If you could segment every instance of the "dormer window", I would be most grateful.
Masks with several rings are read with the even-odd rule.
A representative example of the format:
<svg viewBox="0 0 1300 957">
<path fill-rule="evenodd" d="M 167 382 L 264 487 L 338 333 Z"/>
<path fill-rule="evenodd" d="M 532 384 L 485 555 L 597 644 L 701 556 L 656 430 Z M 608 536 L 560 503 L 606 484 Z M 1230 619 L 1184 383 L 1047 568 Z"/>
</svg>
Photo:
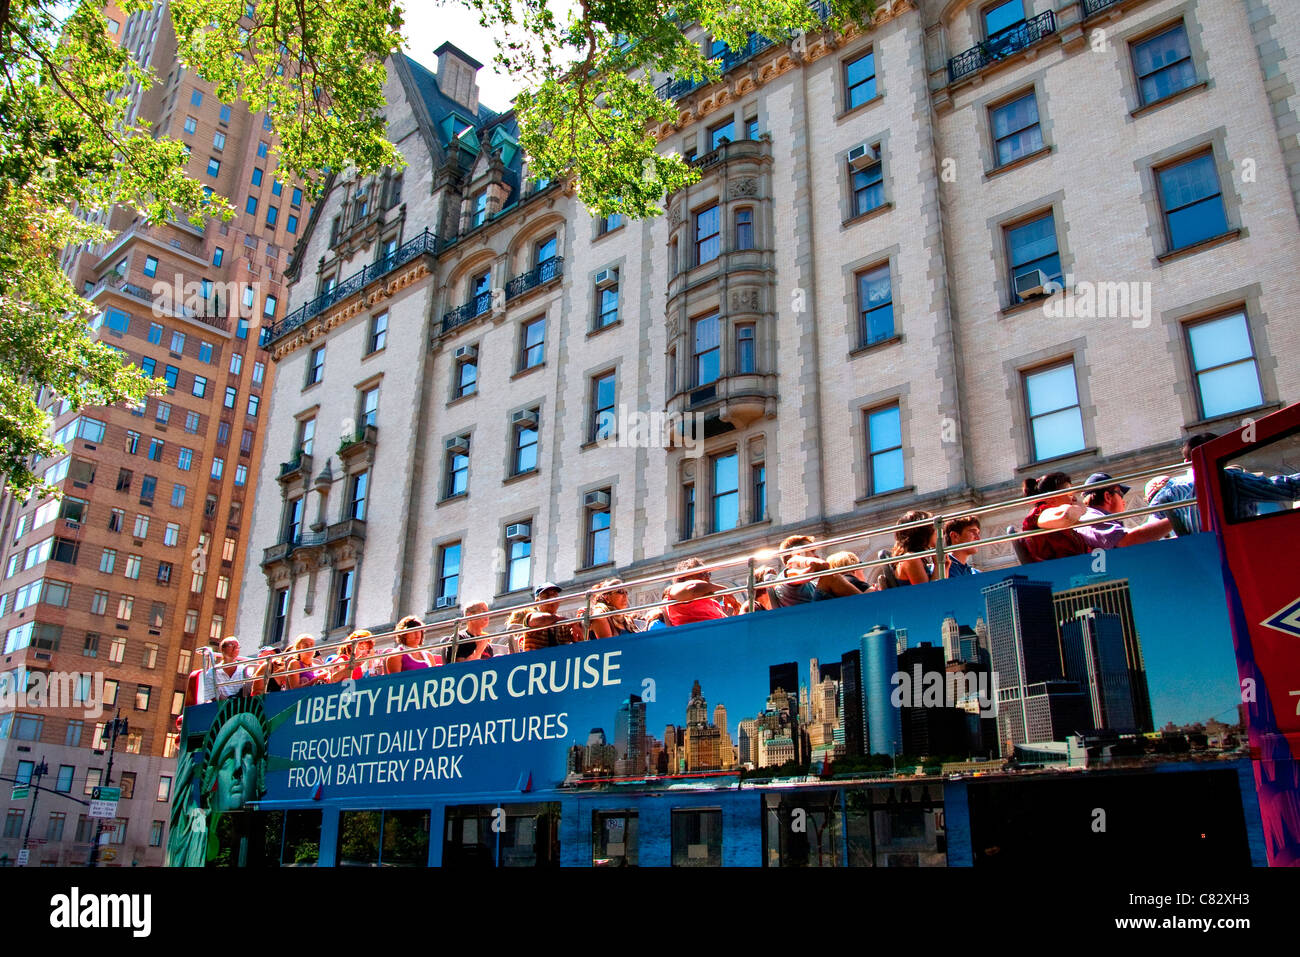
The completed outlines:
<svg viewBox="0 0 1300 957">
<path fill-rule="evenodd" d="M 369 190 L 363 185 L 358 185 L 354 197 L 354 222 L 359 223 L 364 219 L 368 212 L 368 202 Z"/>
<path fill-rule="evenodd" d="M 485 222 L 487 214 L 487 205 L 488 195 L 486 190 L 482 190 L 474 196 L 474 206 L 471 227 L 477 227 Z"/>
</svg>

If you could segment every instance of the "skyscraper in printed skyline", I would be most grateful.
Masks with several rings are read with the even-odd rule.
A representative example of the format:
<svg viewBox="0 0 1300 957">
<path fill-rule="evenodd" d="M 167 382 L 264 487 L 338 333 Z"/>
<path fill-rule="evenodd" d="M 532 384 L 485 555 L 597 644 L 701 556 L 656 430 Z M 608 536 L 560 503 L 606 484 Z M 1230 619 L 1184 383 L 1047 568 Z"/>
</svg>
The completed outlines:
<svg viewBox="0 0 1300 957">
<path fill-rule="evenodd" d="M 1053 593 L 1054 614 L 1062 635 L 1065 623 L 1074 620 L 1078 612 L 1091 608 L 1101 612 L 1117 616 L 1121 627 L 1136 730 L 1143 732 L 1154 731 L 1154 724 L 1150 695 L 1143 654 L 1134 615 L 1130 584 L 1128 578 L 1116 579 L 1098 573 L 1070 577 L 1070 588 Z"/>
<path fill-rule="evenodd" d="M 1060 625 L 1066 678 L 1078 683 L 1088 693 L 1092 722 L 1095 728 L 1122 731 L 1136 730 L 1130 674 L 1125 654 L 1123 625 L 1119 616 L 1090 609 L 1078 611 L 1073 619 Z"/>
</svg>

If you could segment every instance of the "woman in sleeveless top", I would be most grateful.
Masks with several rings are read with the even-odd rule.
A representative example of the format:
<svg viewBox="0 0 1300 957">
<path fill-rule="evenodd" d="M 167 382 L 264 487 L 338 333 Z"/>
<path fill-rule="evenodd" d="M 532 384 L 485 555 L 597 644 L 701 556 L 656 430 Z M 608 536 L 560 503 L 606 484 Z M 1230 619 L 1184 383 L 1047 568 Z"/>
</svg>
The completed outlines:
<svg viewBox="0 0 1300 957">
<path fill-rule="evenodd" d="M 932 549 L 935 545 L 935 528 L 931 525 L 924 525 L 895 531 L 895 542 L 891 555 L 899 557 Z M 934 567 L 932 558 L 910 558 L 895 563 L 893 567 L 896 578 L 900 584 L 917 584 L 929 582 L 933 577 Z M 905 513 L 898 524 L 903 525 L 933 518 L 931 513 L 921 510 L 913 510 Z"/>
<path fill-rule="evenodd" d="M 415 616 L 407 616 L 398 623 L 397 628 L 399 632 L 399 649 L 405 649 L 401 655 L 394 654 L 387 659 L 387 670 L 389 674 L 428 668 L 441 664 L 441 659 L 427 651 L 419 650 L 422 643 L 424 623 Z"/>
<path fill-rule="evenodd" d="M 634 631 L 627 616 L 621 612 L 628 607 L 628 594 L 621 579 L 612 578 L 601 581 L 597 587 L 603 589 L 592 605 L 592 617 L 588 639 L 603 638 L 620 635 Z M 600 614 L 606 617 L 595 617 Z"/>
<path fill-rule="evenodd" d="M 283 675 L 283 679 L 288 688 L 300 688 L 315 684 L 322 675 L 315 670 L 315 638 L 308 634 L 301 634 L 294 641 L 290 647 L 291 654 L 287 661 L 289 671 L 296 671 L 299 673 Z M 304 671 L 299 669 L 309 669 Z"/>
<path fill-rule="evenodd" d="M 1040 561 L 1089 553 L 1090 549 L 1078 532 L 1070 527 L 1046 534 L 1021 539 L 1026 551 L 1034 561 Z M 1039 520 L 1045 511 L 1076 503 L 1075 493 L 1064 492 L 1059 495 L 1038 501 L 1022 523 L 1022 531 L 1039 530 Z M 1052 472 L 1039 479 L 1025 479 L 1022 487 L 1023 495 L 1028 496 L 1069 488 L 1072 484 L 1070 476 L 1063 472 Z"/>
</svg>

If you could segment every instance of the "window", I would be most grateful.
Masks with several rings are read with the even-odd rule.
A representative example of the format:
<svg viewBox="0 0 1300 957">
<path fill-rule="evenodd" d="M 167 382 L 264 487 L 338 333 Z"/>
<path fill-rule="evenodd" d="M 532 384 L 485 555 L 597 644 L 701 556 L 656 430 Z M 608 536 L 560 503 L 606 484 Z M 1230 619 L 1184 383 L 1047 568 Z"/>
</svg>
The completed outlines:
<svg viewBox="0 0 1300 957">
<path fill-rule="evenodd" d="M 852 171 L 853 216 L 862 215 L 882 206 L 884 202 L 883 175 L 883 162 L 877 161 L 864 169 Z"/>
<path fill-rule="evenodd" d="M 191 104 L 195 106 L 200 106 L 203 99 L 203 95 L 199 90 L 195 89 L 191 93 Z"/>
<path fill-rule="evenodd" d="M 754 141 L 759 140 L 760 134 L 759 122 L 756 116 L 748 118 L 745 122 L 746 139 Z"/>
<path fill-rule="evenodd" d="M 235 408 L 237 397 L 237 389 L 234 387 L 227 387 L 223 404 L 225 408 L 231 409 Z"/>
<path fill-rule="evenodd" d="M 69 765 L 60 765 L 57 775 L 55 790 L 60 793 L 70 793 L 72 789 L 73 783 L 75 776 L 75 766 Z"/>
<path fill-rule="evenodd" d="M 593 377 L 591 384 L 591 419 L 589 425 L 588 441 L 595 442 L 608 439 L 615 434 L 617 417 L 615 410 L 616 384 L 616 374 L 612 371 Z"/>
<path fill-rule="evenodd" d="M 201 594 L 205 584 L 205 574 L 201 572 L 193 572 L 191 579 L 190 592 L 193 594 Z"/>
<path fill-rule="evenodd" d="M 83 721 L 76 719 L 69 719 L 65 728 L 65 746 L 72 747 L 79 747 L 84 723 Z"/>
<path fill-rule="evenodd" d="M 297 215 L 291 214 L 287 216 L 285 229 L 288 234 L 296 234 L 298 227 L 299 219 Z"/>
<path fill-rule="evenodd" d="M 226 134 L 220 131 L 214 132 L 213 145 L 214 150 L 223 151 L 226 141 Z"/>
<path fill-rule="evenodd" d="M 710 129 L 709 134 L 710 150 L 716 150 L 725 143 L 734 141 L 735 137 L 735 124 L 733 119 L 720 124 Z"/>
<path fill-rule="evenodd" d="M 184 428 L 187 433 L 194 434 L 198 432 L 201 419 L 199 413 L 189 410 L 186 414 Z"/>
<path fill-rule="evenodd" d="M 110 510 L 110 517 L 108 530 L 114 532 L 120 532 L 123 526 L 125 514 L 124 509 L 114 508 Z"/>
<path fill-rule="evenodd" d="M 301 534 L 304 504 L 302 497 L 296 497 L 286 502 L 285 509 L 285 520 L 282 540 L 287 543 L 294 543 L 298 541 Z"/>
<path fill-rule="evenodd" d="M 6 813 L 3 836 L 6 838 L 23 838 L 23 825 L 25 810 L 21 808 L 10 808 Z"/>
<path fill-rule="evenodd" d="M 601 329 L 613 324 L 618 321 L 619 292 L 616 278 L 617 274 L 615 272 L 615 283 L 597 289 L 598 311 L 596 322 L 596 328 Z"/>
<path fill-rule="evenodd" d="M 172 776 L 162 775 L 159 779 L 158 787 L 156 795 L 156 801 L 161 802 L 168 802 L 171 796 Z M 154 822 L 158 825 L 162 822 Z"/>
<path fill-rule="evenodd" d="M 267 158 L 269 148 L 267 141 L 259 141 L 256 153 L 258 158 Z"/>
<path fill-rule="evenodd" d="M 205 398 L 208 381 L 206 377 L 195 375 L 191 393 L 196 397 Z"/>
<path fill-rule="evenodd" d="M 857 278 L 857 287 L 859 318 L 859 342 L 862 347 L 891 338 L 895 334 L 893 316 L 890 268 L 887 263 L 859 274 Z"/>
<path fill-rule="evenodd" d="M 237 543 L 235 538 L 226 537 L 223 541 L 223 546 L 221 556 L 223 562 L 231 562 L 234 560 Z"/>
<path fill-rule="evenodd" d="M 193 462 L 193 450 L 182 447 L 178 454 L 178 469 L 185 471 L 190 470 Z"/>
<path fill-rule="evenodd" d="M 585 510 L 586 525 L 585 532 L 585 567 L 593 567 L 609 563 L 612 559 L 610 550 L 611 522 L 611 513 L 609 505 L 597 507 L 590 507 Z M 604 489 L 605 501 L 609 500 L 610 489 Z"/>
<path fill-rule="evenodd" d="M 895 404 L 865 412 L 868 458 L 868 493 L 873 495 L 904 488 L 904 459 L 902 445 L 900 407 Z"/>
<path fill-rule="evenodd" d="M 693 360 L 694 380 L 691 386 L 697 388 L 709 384 L 717 380 L 720 374 L 720 317 L 715 314 L 693 320 Z"/>
<path fill-rule="evenodd" d="M 156 438 L 151 438 L 148 459 L 152 461 L 161 461 L 165 444 L 164 440 Z M 164 405 L 160 402 L 160 408 Z"/>
<path fill-rule="evenodd" d="M 739 488 L 738 455 L 732 453 L 711 458 L 712 489 L 712 522 L 711 531 L 718 532 L 736 528 L 739 523 Z"/>
<path fill-rule="evenodd" d="M 235 487 L 241 487 L 246 484 L 247 476 L 247 466 L 241 464 L 236 466 L 234 480 Z"/>
<path fill-rule="evenodd" d="M 215 597 L 219 599 L 227 599 L 229 595 L 230 581 L 229 576 L 220 575 L 217 580 L 217 584 L 215 592 Z"/>
<path fill-rule="evenodd" d="M 224 249 L 220 247 L 215 247 L 212 264 L 215 266 L 221 266 L 224 256 Z"/>
<path fill-rule="evenodd" d="M 335 592 L 334 613 L 332 627 L 347 627 L 351 621 L 351 614 L 355 573 L 354 569 L 350 569 L 335 572 Z"/>
<path fill-rule="evenodd" d="M 190 608 L 186 613 L 184 620 L 184 633 L 191 636 L 197 632 L 198 624 L 198 611 Z"/>
<path fill-rule="evenodd" d="M 164 585 L 169 584 L 171 579 L 174 565 L 170 562 L 164 561 L 160 561 L 158 567 L 156 578 L 157 582 Z"/>
<path fill-rule="evenodd" d="M 314 446 L 315 418 L 311 418 L 301 421 L 298 426 L 297 449 L 303 454 L 310 455 Z"/>
<path fill-rule="evenodd" d="M 1042 272 L 1047 282 L 1055 281 L 1059 283 L 1062 277 L 1053 213 L 1049 212 L 1037 218 L 1005 229 L 1011 276 L 1011 288 L 1015 296 L 1015 279 L 1037 270 Z"/>
<path fill-rule="evenodd" d="M 702 265 L 717 258 L 720 252 L 720 217 L 719 208 L 716 204 L 695 213 L 695 265 Z"/>
<path fill-rule="evenodd" d="M 247 415 L 255 418 L 258 414 L 260 403 L 260 397 L 256 395 L 250 395 L 248 399 L 247 411 Z"/>
<path fill-rule="evenodd" d="M 171 499 L 171 504 L 173 507 L 180 508 L 184 506 L 185 499 L 187 490 L 186 486 L 179 484 L 174 484 Z"/>
<path fill-rule="evenodd" d="M 160 424 L 168 424 L 170 419 L 172 404 L 159 400 L 157 404 L 155 416 L 156 421 Z M 151 452 L 153 447 L 153 442 L 161 442 L 161 440 L 151 440 Z"/>
<path fill-rule="evenodd" d="M 272 615 L 271 632 L 269 636 L 269 642 L 274 644 L 282 640 L 285 636 L 289 611 L 289 588 L 278 588 L 274 593 L 271 605 Z"/>
<path fill-rule="evenodd" d="M 165 368 L 164 378 L 169 389 L 175 389 L 179 378 L 179 368 L 168 364 Z"/>
<path fill-rule="evenodd" d="M 266 225 L 272 227 L 277 223 L 279 209 L 275 206 L 268 206 L 266 216 Z"/>
<path fill-rule="evenodd" d="M 868 52 L 844 64 L 845 74 L 845 109 L 850 110 L 874 98 L 876 94 L 876 70 L 874 60 L 874 50 Z"/>
<path fill-rule="evenodd" d="M 1159 186 L 1170 251 L 1181 249 L 1223 234 L 1228 229 L 1221 188 L 1212 152 L 1207 152 L 1158 171 Z"/>
<path fill-rule="evenodd" d="M 543 364 L 545 352 L 545 317 L 539 317 L 523 324 L 522 328 L 520 361 L 519 366 L 520 372 Z"/>
<path fill-rule="evenodd" d="M 195 134 L 197 127 L 197 121 L 195 117 L 187 115 L 183 125 L 183 129 L 186 134 Z"/>
<path fill-rule="evenodd" d="M 753 219 L 753 210 L 747 206 L 736 210 L 734 214 L 734 238 L 736 250 L 749 250 L 754 248 Z"/>
<path fill-rule="evenodd" d="M 221 164 L 220 160 L 214 157 L 210 157 L 206 169 L 207 175 L 215 178 L 219 175 Z"/>
<path fill-rule="evenodd" d="M 232 114 L 232 107 L 223 103 L 219 112 L 219 122 L 222 124 L 228 125 L 230 122 Z"/>
<path fill-rule="evenodd" d="M 1191 56 L 1185 25 L 1182 21 L 1158 34 L 1133 45 L 1132 56 L 1142 105 L 1152 104 L 1196 84 L 1196 71 Z"/>
<path fill-rule="evenodd" d="M 459 583 L 461 560 L 461 542 L 453 542 L 440 547 L 439 554 L 437 591 L 436 598 L 440 599 L 439 606 L 455 605 L 459 594 Z"/>
<path fill-rule="evenodd" d="M 146 255 L 145 262 L 143 271 L 145 276 L 150 277 L 155 277 L 157 272 L 158 261 L 155 257 Z"/>
<path fill-rule="evenodd" d="M 125 451 L 129 454 L 138 454 L 138 448 L 141 435 L 138 431 L 128 430 L 126 434 L 126 444 Z"/>
<path fill-rule="evenodd" d="M 259 385 L 263 383 L 265 376 L 265 363 L 260 361 L 255 361 L 252 373 L 252 383 Z"/>
<path fill-rule="evenodd" d="M 20 785 L 30 785 L 33 772 L 35 768 L 35 762 L 28 760 L 20 760 L 17 764 L 15 775 L 16 779 L 14 783 Z"/>
<path fill-rule="evenodd" d="M 386 311 L 371 317 L 368 344 L 368 355 L 385 348 L 388 326 L 388 315 Z"/>
<path fill-rule="evenodd" d="M 124 771 L 120 774 L 118 784 L 121 789 L 121 796 L 123 800 L 133 799 L 137 775 L 133 772 Z"/>
<path fill-rule="evenodd" d="M 995 150 L 995 162 L 999 168 L 1043 148 L 1043 144 L 1035 93 L 1031 91 L 1015 99 L 990 109 L 990 120 Z"/>
<path fill-rule="evenodd" d="M 460 359 L 457 363 L 455 398 L 461 398 L 475 393 L 477 377 L 477 356 Z"/>
<path fill-rule="evenodd" d="M 1025 374 L 1024 379 L 1034 460 L 1044 460 L 1084 449 L 1084 435 L 1073 362 L 1067 363 Z"/>
<path fill-rule="evenodd" d="M 301 206 L 302 196 L 302 189 L 295 187 L 291 192 L 291 206 L 296 207 Z"/>
<path fill-rule="evenodd" d="M 598 235 L 604 235 L 616 229 L 620 228 L 623 224 L 623 219 L 622 214 L 617 212 L 601 217 L 598 221 Z"/>
<path fill-rule="evenodd" d="M 1002 0 L 987 7 L 983 12 L 983 22 L 986 37 L 992 37 L 1001 32 L 1015 27 L 1024 21 L 1023 0 Z"/>
<path fill-rule="evenodd" d="M 120 595 L 116 616 L 119 621 L 130 621 L 132 616 L 134 599 L 134 596 Z M 121 658 L 112 659 L 120 662 Z M 116 648 L 116 638 L 113 646 Z M 123 648 L 125 643 L 123 639 Z"/>
<path fill-rule="evenodd" d="M 447 453 L 446 466 L 445 497 L 450 498 L 467 493 L 467 478 L 469 462 L 469 435 L 459 437 L 464 443 L 463 448 L 449 449 Z"/>
<path fill-rule="evenodd" d="M 368 471 L 358 472 L 351 480 L 349 495 L 347 516 L 352 519 L 363 521 L 366 517 L 366 501 L 368 486 Z"/>
<path fill-rule="evenodd" d="M 1263 404 L 1257 365 L 1244 311 L 1233 314 L 1188 325 L 1187 334 L 1201 415 L 1206 420 Z"/>
<path fill-rule="evenodd" d="M 513 474 L 522 474 L 537 469 L 538 451 L 538 427 L 539 409 L 532 409 L 533 424 L 517 423 L 514 428 L 514 439 Z"/>
<path fill-rule="evenodd" d="M 222 477 L 224 468 L 224 460 L 219 457 L 214 457 L 211 467 L 210 476 L 213 480 L 218 480 Z"/>
<path fill-rule="evenodd" d="M 109 595 L 106 590 L 95 589 L 93 593 L 90 609 L 91 613 L 97 615 L 103 615 L 106 613 Z"/>
<path fill-rule="evenodd" d="M 471 221 L 471 228 L 479 226 L 485 222 L 487 215 L 487 206 L 488 196 L 486 190 L 476 194 L 473 198 L 473 211 Z"/>
<path fill-rule="evenodd" d="M 753 512 L 751 522 L 762 522 L 766 516 L 766 475 L 765 464 L 760 463 L 751 466 L 752 498 L 752 506 Z"/>
<path fill-rule="evenodd" d="M 747 323 L 735 326 L 736 344 L 736 350 L 735 371 L 740 374 L 754 373 L 756 369 L 755 352 L 755 325 Z"/>
<path fill-rule="evenodd" d="M 360 398 L 360 405 L 359 428 L 363 428 L 367 426 L 377 426 L 377 411 L 379 387 L 375 386 L 362 392 Z"/>
<path fill-rule="evenodd" d="M 173 547 L 177 545 L 179 534 L 179 525 L 176 523 L 167 523 L 164 534 L 163 541 L 163 545 Z"/>
<path fill-rule="evenodd" d="M 723 817 L 722 810 L 672 809 L 671 814 L 671 842 L 672 852 L 671 863 L 673 867 L 720 867 L 722 863 Z"/>
<path fill-rule="evenodd" d="M 135 699 L 135 710 L 140 711 L 147 711 L 149 707 L 152 689 L 150 685 L 138 684 Z"/>
<path fill-rule="evenodd" d="M 511 592 L 527 589 L 531 583 L 531 537 L 526 537 L 521 539 L 507 540 L 506 544 L 508 556 L 506 591 Z"/>
<path fill-rule="evenodd" d="M 127 558 L 124 574 L 127 579 L 138 580 L 142 563 L 142 556 L 131 554 Z"/>
<path fill-rule="evenodd" d="M 133 529 L 133 537 L 143 539 L 147 537 L 150 521 L 150 517 L 143 514 L 136 514 Z"/>
<path fill-rule="evenodd" d="M 157 481 L 156 476 L 146 475 L 142 477 L 140 496 L 140 504 L 152 504 L 155 496 Z"/>
<path fill-rule="evenodd" d="M 100 571 L 107 574 L 112 574 L 114 570 L 117 553 L 115 549 L 105 548 L 102 552 L 99 567 Z"/>
<path fill-rule="evenodd" d="M 307 380 L 306 384 L 311 385 L 322 381 L 325 356 L 325 346 L 322 345 L 315 348 L 311 351 L 308 367 Z"/>
</svg>

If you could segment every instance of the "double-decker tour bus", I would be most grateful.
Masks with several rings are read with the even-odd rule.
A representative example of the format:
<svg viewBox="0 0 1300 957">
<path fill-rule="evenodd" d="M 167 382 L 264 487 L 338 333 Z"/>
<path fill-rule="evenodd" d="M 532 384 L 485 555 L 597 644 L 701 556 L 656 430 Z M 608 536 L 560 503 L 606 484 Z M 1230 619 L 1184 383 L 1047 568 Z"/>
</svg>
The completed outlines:
<svg viewBox="0 0 1300 957">
<path fill-rule="evenodd" d="M 593 590 L 566 598 L 543 632 L 555 645 L 512 654 L 526 633 L 466 634 L 467 618 L 373 636 L 377 649 L 334 660 L 262 658 L 260 673 L 217 667 L 196 674 L 185 711 L 167 858 L 177 866 L 1031 866 L 1047 848 L 1082 862 L 1289 865 L 1300 860 L 1300 807 L 1295 756 L 1300 745 L 1300 582 L 1291 548 L 1300 536 L 1300 408 L 1297 404 L 1198 447 L 1189 461 L 1112 478 L 1157 502 L 1103 517 L 1168 522 L 1177 536 L 1115 548 L 1029 548 L 1038 535 L 1074 543 L 1078 528 L 1023 528 L 1022 519 L 1038 501 L 1068 502 L 1068 488 L 917 521 L 905 561 L 921 559 L 930 582 L 897 588 L 900 557 L 875 549 L 898 525 L 703 566 L 669 595 L 673 574 L 625 583 L 632 607 Z M 865 551 L 812 570 L 795 558 L 775 580 L 764 567 L 812 551 L 826 557 L 851 547 Z M 640 629 L 672 597 L 677 625 Z M 945 542 L 946 523 L 970 516 L 962 533 Z M 717 601 L 743 603 L 743 614 L 719 616 Z M 405 667 L 389 675 L 381 662 L 402 655 Z"/>
</svg>

